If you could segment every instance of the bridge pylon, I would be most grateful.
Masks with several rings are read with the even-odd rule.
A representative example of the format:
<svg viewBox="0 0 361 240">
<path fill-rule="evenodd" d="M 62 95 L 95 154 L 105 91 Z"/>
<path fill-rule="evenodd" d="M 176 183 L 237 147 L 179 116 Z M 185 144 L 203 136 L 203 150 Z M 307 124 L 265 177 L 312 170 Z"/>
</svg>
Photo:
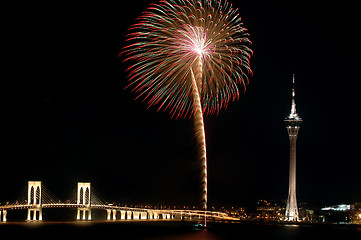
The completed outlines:
<svg viewBox="0 0 361 240">
<path fill-rule="evenodd" d="M 27 219 L 28 221 L 32 220 L 37 221 L 42 221 L 42 182 L 40 181 L 28 181 L 28 199 L 27 204 L 29 205 Z"/>
<path fill-rule="evenodd" d="M 0 221 L 6 222 L 7 220 L 7 210 L 0 210 Z"/>
<path fill-rule="evenodd" d="M 91 220 L 91 183 L 89 182 L 78 182 L 77 189 L 77 204 L 82 206 L 77 208 L 77 218 L 75 219 L 79 220 L 81 219 L 84 220 Z M 87 214 L 87 218 L 86 216 Z"/>
</svg>

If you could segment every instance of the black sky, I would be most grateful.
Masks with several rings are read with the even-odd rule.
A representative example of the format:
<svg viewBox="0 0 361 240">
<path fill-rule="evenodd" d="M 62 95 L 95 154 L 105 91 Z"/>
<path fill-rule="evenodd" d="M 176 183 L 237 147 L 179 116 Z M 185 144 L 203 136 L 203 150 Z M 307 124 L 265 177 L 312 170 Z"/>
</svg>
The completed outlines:
<svg viewBox="0 0 361 240">
<path fill-rule="evenodd" d="M 146 8 L 148 1 L 134 0 L 129 3 L 63 4 L 16 6 L 9 7 L 10 15 L 6 22 L 3 73 L 3 89 L 2 130 L 3 146 L 0 177 L 1 185 L 0 201 L 14 200 L 29 180 L 41 180 L 53 194 L 63 199 L 75 188 L 77 181 L 90 181 L 104 199 L 125 204 L 157 204 L 198 206 L 200 197 L 199 184 L 199 171 L 192 120 L 171 120 L 167 113 L 149 110 L 128 91 L 123 90 L 126 83 L 125 65 L 118 56 L 127 29 Z M 297 195 L 299 202 L 307 202 L 312 206 L 318 206 L 361 201 L 360 125 L 359 60 L 360 53 L 357 48 L 359 40 L 356 7 L 346 1 L 336 2 L 290 1 L 286 4 L 279 1 L 231 1 L 238 8 L 244 24 L 250 31 L 254 54 L 250 62 L 254 74 L 244 95 L 217 116 L 209 116 L 205 118 L 208 157 L 209 205 L 245 205 L 260 199 L 273 199 L 278 202 L 287 199 L 289 149 L 287 132 L 283 120 L 290 113 L 292 74 L 296 73 L 296 95 L 297 111 L 304 121 L 299 134 L 297 149 Z"/>
</svg>

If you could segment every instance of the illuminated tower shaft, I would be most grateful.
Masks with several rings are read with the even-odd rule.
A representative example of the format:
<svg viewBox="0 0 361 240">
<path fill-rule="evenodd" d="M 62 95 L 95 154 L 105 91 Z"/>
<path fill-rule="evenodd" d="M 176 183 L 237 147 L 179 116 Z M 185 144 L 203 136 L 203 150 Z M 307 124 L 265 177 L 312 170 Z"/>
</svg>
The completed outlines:
<svg viewBox="0 0 361 240">
<path fill-rule="evenodd" d="M 285 217 L 287 221 L 298 221 L 299 218 L 296 195 L 296 143 L 299 130 L 301 124 L 303 120 L 299 117 L 296 111 L 295 96 L 294 84 L 295 82 L 295 75 L 293 75 L 292 103 L 290 115 L 285 119 L 286 127 L 288 132 L 290 144 L 290 154 L 289 177 L 289 189 Z"/>
</svg>

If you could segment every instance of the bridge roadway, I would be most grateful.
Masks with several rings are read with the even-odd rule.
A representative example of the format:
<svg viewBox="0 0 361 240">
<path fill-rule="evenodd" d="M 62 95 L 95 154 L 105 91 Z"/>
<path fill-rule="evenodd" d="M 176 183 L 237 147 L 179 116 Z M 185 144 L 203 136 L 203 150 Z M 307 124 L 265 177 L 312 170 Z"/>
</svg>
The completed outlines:
<svg viewBox="0 0 361 240">
<path fill-rule="evenodd" d="M 214 211 L 194 210 L 180 210 L 176 209 L 172 210 L 168 209 L 158 209 L 140 208 L 124 207 L 115 205 L 93 204 L 89 205 L 68 203 L 53 203 L 49 204 L 42 204 L 37 208 L 68 208 L 85 209 L 85 208 L 106 210 L 108 214 L 107 215 L 107 220 L 116 219 L 116 214 L 118 211 L 121 212 L 121 219 L 135 220 L 136 219 L 159 219 L 159 216 L 162 216 L 162 219 L 172 219 L 176 218 L 181 219 L 182 217 L 190 219 L 202 218 L 206 215 L 207 219 L 224 220 L 240 220 L 237 218 L 231 217 L 227 214 L 223 212 Z M 14 204 L 12 205 L 0 205 L 0 220 L 6 221 L 6 217 L 7 211 L 11 210 L 28 209 L 34 209 L 34 205 L 30 204 Z M 1 212 L 4 218 L 1 220 Z M 137 217 L 135 217 L 135 213 L 137 213 Z M 140 214 L 142 213 L 148 213 L 146 214 Z M 130 215 L 126 215 L 130 213 Z M 111 217 L 110 215 L 114 215 Z"/>
</svg>

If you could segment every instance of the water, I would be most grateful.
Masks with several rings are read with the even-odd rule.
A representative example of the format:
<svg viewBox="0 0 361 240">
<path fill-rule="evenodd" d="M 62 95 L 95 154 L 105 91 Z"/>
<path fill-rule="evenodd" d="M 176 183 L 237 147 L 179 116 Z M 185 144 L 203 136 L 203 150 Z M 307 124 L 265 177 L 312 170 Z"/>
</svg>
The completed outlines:
<svg viewBox="0 0 361 240">
<path fill-rule="evenodd" d="M 214 223 L 206 230 L 197 230 L 192 228 L 192 223 L 182 223 L 178 221 L 97 221 L 85 222 L 81 221 L 45 222 L 14 222 L 0 223 L 0 232 L 1 236 L 11 236 L 11 239 L 23 237 L 27 239 L 48 239 L 52 238 L 61 239 L 67 238 L 90 239 L 98 238 L 103 239 L 130 239 L 159 240 L 205 240 L 254 239 L 285 240 L 292 239 L 322 239 L 361 240 L 361 225 L 305 225 L 265 224 L 245 223 L 241 224 L 237 223 Z"/>
</svg>

